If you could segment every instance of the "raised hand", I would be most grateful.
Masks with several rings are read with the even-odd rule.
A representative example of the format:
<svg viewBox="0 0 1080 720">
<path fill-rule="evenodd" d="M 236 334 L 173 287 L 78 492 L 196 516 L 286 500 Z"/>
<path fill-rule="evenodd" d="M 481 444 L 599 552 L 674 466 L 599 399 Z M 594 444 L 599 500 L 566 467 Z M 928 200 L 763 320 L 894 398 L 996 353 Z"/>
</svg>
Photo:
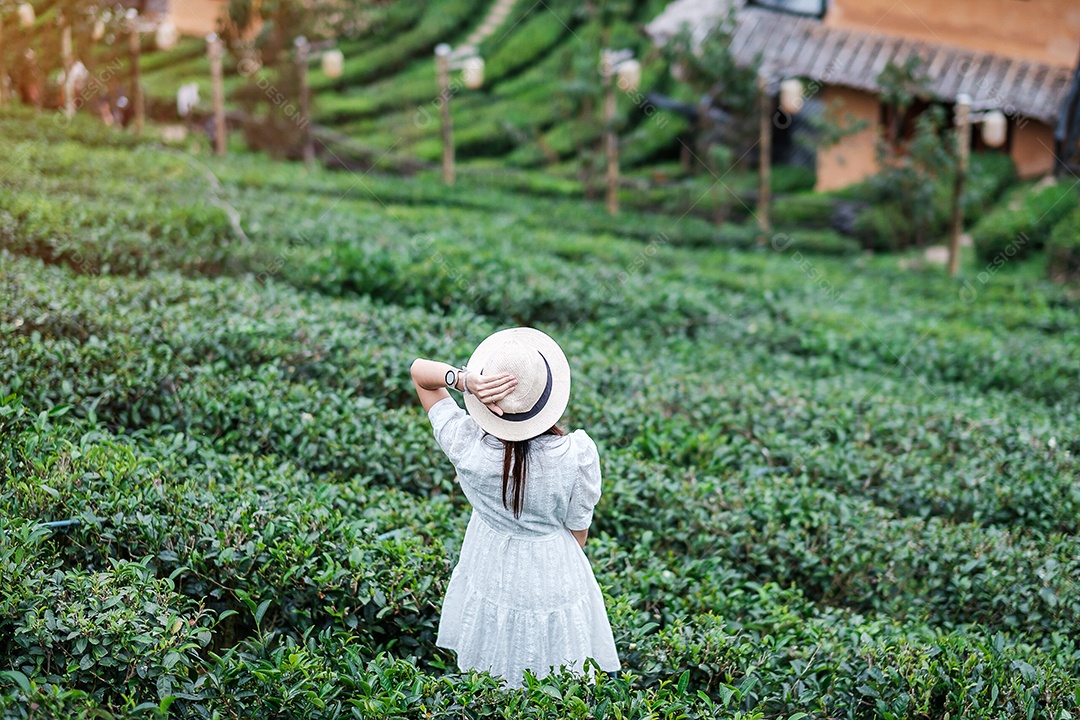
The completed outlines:
<svg viewBox="0 0 1080 720">
<path fill-rule="evenodd" d="M 501 416 L 504 410 L 496 404 L 510 395 L 517 388 L 517 378 L 511 374 L 505 372 L 490 376 L 484 376 L 478 373 L 467 373 L 466 378 L 468 390 L 494 413 Z"/>
</svg>

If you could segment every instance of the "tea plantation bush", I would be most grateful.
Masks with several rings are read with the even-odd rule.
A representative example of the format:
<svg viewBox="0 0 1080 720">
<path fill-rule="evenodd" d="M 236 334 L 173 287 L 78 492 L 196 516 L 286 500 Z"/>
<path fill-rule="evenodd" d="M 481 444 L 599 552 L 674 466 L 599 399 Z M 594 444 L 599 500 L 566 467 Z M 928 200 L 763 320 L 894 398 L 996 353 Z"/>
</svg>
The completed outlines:
<svg viewBox="0 0 1080 720">
<path fill-rule="evenodd" d="M 1048 241 L 1048 270 L 1051 277 L 1062 280 L 1068 280 L 1080 277 L 1080 209 L 1074 206 L 1066 217 L 1055 226 Z"/>
<path fill-rule="evenodd" d="M 617 218 L 556 195 L 523 197 L 493 186 L 453 192 L 432 181 L 311 172 L 250 158 L 184 158 L 144 143 L 125 151 L 75 124 L 46 145 L 23 128 L 4 139 L 11 162 L 0 197 L 0 589 L 0 713 L 3 717 L 354 718 L 1071 718 L 1080 713 L 1080 546 L 1080 356 L 1080 304 L 1068 288 L 1003 270 L 988 282 L 909 273 L 885 259 L 847 253 L 831 231 L 797 226 L 763 242 L 732 227 L 631 213 Z M 458 673 L 452 655 L 434 646 L 439 609 L 470 511 L 412 393 L 406 368 L 415 355 L 463 360 L 480 337 L 511 323 L 538 323 L 559 337 L 574 365 L 575 385 L 566 425 L 587 428 L 600 447 L 606 481 L 587 551 L 606 598 L 623 669 L 591 680 L 559 674 L 508 692 L 483 673 Z M 236 236 L 221 204 L 234 209 L 250 242 Z"/>
<path fill-rule="evenodd" d="M 1014 258 L 1023 258 L 1045 247 L 1055 226 L 1077 206 L 1077 192 L 1067 182 L 1035 188 L 1022 188 L 1012 196 L 1012 200 L 986 215 L 972 231 L 978 256 L 986 263 L 997 266 Z"/>
<path fill-rule="evenodd" d="M 911 210 L 894 195 L 897 189 L 885 176 L 877 176 L 865 182 L 829 193 L 834 200 L 855 201 L 847 207 L 852 216 L 848 219 L 836 218 L 862 241 L 867 248 L 890 251 L 905 248 L 915 244 L 944 243 L 947 237 L 954 196 L 954 174 L 945 172 L 936 177 L 923 191 L 925 195 L 922 219 L 913 217 Z M 1015 168 L 1010 156 L 1000 153 L 989 152 L 973 154 L 960 203 L 965 225 L 971 227 L 992 216 L 998 220 L 985 222 L 984 227 L 992 227 L 1004 218 L 1012 221 L 1013 210 L 994 206 L 1016 179 Z M 820 224 L 824 221 L 825 199 L 809 196 L 786 212 L 794 212 L 796 217 Z M 783 219 L 785 207 L 778 201 L 779 218 Z"/>
</svg>

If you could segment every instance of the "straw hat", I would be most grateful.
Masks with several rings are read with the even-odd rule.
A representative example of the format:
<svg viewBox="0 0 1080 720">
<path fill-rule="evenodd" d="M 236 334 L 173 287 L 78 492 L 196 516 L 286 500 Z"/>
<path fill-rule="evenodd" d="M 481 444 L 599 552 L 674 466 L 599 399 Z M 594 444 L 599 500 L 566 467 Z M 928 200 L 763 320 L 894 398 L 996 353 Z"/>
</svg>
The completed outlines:
<svg viewBox="0 0 1080 720">
<path fill-rule="evenodd" d="M 511 394 L 497 404 L 505 412 L 501 417 L 490 410 L 473 395 L 466 394 L 464 398 L 467 410 L 480 427 L 495 437 L 509 441 L 526 440 L 542 434 L 558 422 L 568 403 L 571 383 L 569 363 L 557 342 L 544 333 L 533 328 L 521 327 L 499 331 L 489 336 L 479 344 L 466 365 L 471 372 L 489 376 L 508 371 L 517 378 L 517 386 Z"/>
</svg>

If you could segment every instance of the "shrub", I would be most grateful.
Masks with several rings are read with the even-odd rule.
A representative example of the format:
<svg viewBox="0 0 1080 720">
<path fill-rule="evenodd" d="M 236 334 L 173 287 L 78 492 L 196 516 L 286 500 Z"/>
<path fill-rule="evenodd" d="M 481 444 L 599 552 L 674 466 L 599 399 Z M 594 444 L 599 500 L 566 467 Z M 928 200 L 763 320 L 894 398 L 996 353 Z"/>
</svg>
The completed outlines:
<svg viewBox="0 0 1080 720">
<path fill-rule="evenodd" d="M 894 203 L 872 204 L 862 211 L 857 217 L 854 224 L 854 231 L 864 247 L 871 250 L 888 252 L 899 250 L 906 246 L 905 236 L 910 222 L 899 205 Z"/>
<path fill-rule="evenodd" d="M 394 72 L 405 66 L 408 61 L 431 50 L 437 43 L 449 37 L 458 29 L 469 22 L 483 6 L 475 0 L 442 0 L 425 7 L 425 11 L 416 24 L 394 37 L 392 42 L 378 44 L 357 56 L 348 57 L 342 78 L 330 79 L 320 74 L 314 75 L 311 80 L 311 90 L 342 90 L 349 84 L 356 84 L 369 81 L 384 73 Z"/>
<path fill-rule="evenodd" d="M 1047 244 L 1048 256 L 1048 273 L 1052 278 L 1060 280 L 1074 280 L 1080 278 L 1080 207 L 1073 206 L 1070 211 L 1053 229 Z"/>
<path fill-rule="evenodd" d="M 723 225 L 630 212 L 614 217 L 520 171 L 514 187 L 546 189 L 545 198 L 472 183 L 451 190 L 432 178 L 355 177 L 234 156 L 209 162 L 253 240 L 224 245 L 220 269 L 195 267 L 208 244 L 178 242 L 147 275 L 85 275 L 36 259 L 20 225 L 0 256 L 0 464 L 0 658 L 0 714 L 6 717 L 346 718 L 741 717 L 1068 717 L 1079 709 L 1073 691 L 1080 664 L 1076 537 L 1080 515 L 1080 367 L 1075 350 L 1080 305 L 1069 289 L 1005 269 L 970 295 L 945 276 L 905 272 L 893 261 L 808 254 L 851 247 L 828 230 L 793 230 L 783 253 L 751 224 Z M 586 551 L 604 593 L 623 668 L 594 682 L 559 674 L 508 692 L 483 673 L 455 672 L 453 656 L 433 646 L 440 603 L 470 510 L 417 405 L 406 368 L 415 355 L 462 361 L 480 336 L 521 321 L 537 321 L 558 336 L 574 366 L 574 393 L 565 424 L 588 429 L 600 448 L 606 484 Z M 31 141 L 25 133 L 3 190 L 12 207 L 70 199 L 87 218 L 151 193 L 162 214 L 190 206 L 205 185 L 166 155 Z M 112 665 L 84 669 L 78 639 L 50 630 L 46 611 L 149 661 L 147 672 L 170 676 L 176 700 Z M 88 226 L 70 224 L 70 242 L 109 255 Z M 753 191 L 751 175 L 730 177 L 737 192 Z M 50 531 L 39 522 L 78 521 Z M 154 614 L 134 598 L 154 598 Z"/>
<path fill-rule="evenodd" d="M 431 605 L 448 580 L 442 548 L 429 544 L 421 529 L 450 523 L 445 505 L 412 507 L 397 477 L 385 479 L 384 490 L 367 490 L 361 485 L 328 485 L 314 494 L 299 489 L 313 481 L 310 475 L 292 465 L 251 459 L 238 462 L 208 454 L 188 437 L 174 436 L 158 448 L 168 463 L 135 453 L 131 447 L 96 433 L 81 437 L 76 445 L 55 436 L 46 447 L 35 444 L 31 433 L 18 435 L 3 448 L 7 455 L 23 462 L 32 447 L 38 453 L 25 480 L 14 481 L 12 466 L 0 468 L 7 479 L 0 506 L 46 520 L 74 519 L 77 523 L 57 545 L 64 567 L 104 570 L 152 556 L 153 565 L 141 565 L 176 579 L 177 590 L 221 610 L 244 610 L 249 601 L 273 601 L 268 620 L 300 634 L 307 627 L 332 625 L 356 631 L 373 646 L 431 648 L 434 641 Z M 416 517 L 416 509 L 437 512 Z M 376 517 L 366 510 L 380 507 Z M 402 537 L 403 526 L 412 530 Z"/>
<path fill-rule="evenodd" d="M 978 637 L 945 637 L 933 640 L 929 650 L 924 645 L 901 641 L 879 645 L 868 651 L 855 679 L 860 684 L 855 691 L 867 708 L 867 717 L 929 717 L 941 714 L 958 717 L 976 714 L 987 718 L 999 714 L 1009 717 L 1068 716 L 1067 708 L 1076 702 L 1074 683 L 1068 676 L 1052 668 L 1033 665 L 1025 647 L 1008 647 L 1001 634 Z"/>
<path fill-rule="evenodd" d="M 1022 259 L 1034 252 L 1044 248 L 1055 225 L 1076 208 L 1077 194 L 1066 182 L 1046 186 L 1023 189 L 1008 201 L 983 217 L 972 231 L 977 256 L 983 263 L 996 263 L 1010 259 Z"/>
<path fill-rule="evenodd" d="M 0 686 L 10 684 L 8 691 L 0 694 L 0 712 L 6 718 L 13 720 L 30 720 L 41 717 L 58 717 L 83 719 L 114 720 L 117 716 L 108 711 L 108 705 L 99 702 L 84 691 L 67 689 L 47 683 L 40 684 L 18 671 L 0 671 Z M 164 715 L 171 702 L 165 700 L 159 707 L 165 707 Z"/>
<path fill-rule="evenodd" d="M 716 232 L 718 239 L 723 246 L 739 249 L 751 249 L 760 245 L 761 233 L 759 228 L 754 224 L 743 224 L 725 223 L 718 228 Z"/>
<path fill-rule="evenodd" d="M 827 195 L 808 193 L 782 196 L 776 199 L 771 210 L 771 219 L 777 227 L 797 229 L 829 229 L 832 225 L 832 220 L 836 201 Z"/>
<path fill-rule="evenodd" d="M 684 135 L 689 128 L 687 121 L 680 116 L 664 117 L 662 122 L 658 121 L 658 115 L 653 114 L 643 117 L 636 127 L 619 140 L 623 149 L 621 162 L 627 167 L 640 167 L 671 154 L 671 148 L 677 147 L 678 138 Z M 632 192 L 626 201 L 635 202 Z"/>
<path fill-rule="evenodd" d="M 998 152 L 972 153 L 966 179 L 962 203 L 965 224 L 969 226 L 977 222 L 1001 197 L 1016 181 L 1015 166 L 1009 154 Z M 948 200 L 951 202 L 951 191 Z"/>
<path fill-rule="evenodd" d="M 896 111 L 888 126 L 888 137 L 880 139 L 877 152 L 880 171 L 867 181 L 876 194 L 874 207 L 887 208 L 891 228 L 889 233 L 880 219 L 863 225 L 859 228 L 863 234 L 873 233 L 868 242 L 871 247 L 900 249 L 927 244 L 942 236 L 948 220 L 948 199 L 954 157 L 950 147 L 954 137 L 942 132 L 946 119 L 942 106 L 932 106 L 915 117 L 913 135 L 907 140 L 900 139 L 899 126 L 909 113 L 911 98 L 920 92 L 912 88 L 920 83 L 912 69 L 918 64 L 916 58 L 914 64 L 910 59 L 902 67 L 890 64 L 882 72 L 881 79 L 888 102 Z"/>
<path fill-rule="evenodd" d="M 917 242 L 945 241 L 951 216 L 954 191 L 954 174 L 950 169 L 933 176 L 919 193 L 924 207 L 919 218 L 914 218 L 904 205 L 883 188 L 883 180 L 879 178 L 832 193 L 834 197 L 865 203 L 855 217 L 851 232 L 870 250 L 893 251 L 905 248 Z M 978 221 L 1015 180 L 1015 169 L 1010 156 L 1000 153 L 977 153 L 972 156 L 961 204 L 965 222 L 970 225 Z"/>
<path fill-rule="evenodd" d="M 12 552 L 7 543 L 0 547 L 0 560 L 8 567 L 0 597 L 0 651 L 13 671 L 34 679 L 36 684 L 84 692 L 100 703 L 115 704 L 164 701 L 169 696 L 194 693 L 194 671 L 200 664 L 199 652 L 212 640 L 213 616 L 192 600 L 176 593 L 171 580 L 155 578 L 146 562 L 116 561 L 105 571 L 60 570 L 53 561 L 44 561 L 43 534 L 36 530 L 28 536 L 25 531 L 35 524 L 17 521 L 3 523 L 4 537 L 13 532 L 25 543 L 21 552 Z M 22 575 L 20 585 L 10 585 L 10 579 Z"/>
<path fill-rule="evenodd" d="M 569 31 L 554 11 L 538 10 L 534 9 L 524 18 L 516 14 L 513 21 L 522 23 L 498 45 L 486 54 L 485 83 L 496 82 L 513 73 L 529 66 L 550 52 L 563 38 Z M 493 39 L 499 38 L 497 33 Z"/>
<path fill-rule="evenodd" d="M 801 193 L 808 193 L 814 189 L 816 181 L 816 174 L 813 169 L 794 165 L 777 165 L 772 167 L 771 178 L 773 192 L 781 195 Z"/>
<path fill-rule="evenodd" d="M 51 263 L 64 264 L 83 274 L 116 273 L 145 274 L 164 265 L 211 273 L 225 264 L 229 252 L 224 248 L 235 239 L 232 226 L 223 210 L 197 198 L 207 193 L 200 180 L 196 184 L 196 200 L 192 203 L 156 202 L 153 193 L 140 199 L 131 189 L 111 196 L 111 203 L 88 204 L 76 194 L 53 187 L 29 188 L 21 192 L 0 191 L 0 245 L 18 253 L 36 256 Z M 154 186 L 159 178 L 132 178 Z M 137 173 L 129 164 L 125 169 Z"/>
<path fill-rule="evenodd" d="M 793 243 L 792 247 L 796 250 L 806 253 L 818 255 L 834 255 L 839 256 L 857 254 L 863 249 L 856 240 L 845 237 L 831 230 L 799 230 L 792 232 Z"/>
</svg>

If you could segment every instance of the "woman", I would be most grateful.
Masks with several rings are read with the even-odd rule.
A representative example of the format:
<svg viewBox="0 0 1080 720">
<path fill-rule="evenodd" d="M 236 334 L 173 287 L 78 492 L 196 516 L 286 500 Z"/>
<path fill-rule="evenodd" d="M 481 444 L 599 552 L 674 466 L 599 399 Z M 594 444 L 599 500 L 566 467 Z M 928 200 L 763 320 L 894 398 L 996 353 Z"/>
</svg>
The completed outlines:
<svg viewBox="0 0 1080 720">
<path fill-rule="evenodd" d="M 559 345 L 546 334 L 531 328 L 515 328 L 495 333 L 481 342 L 464 368 L 423 359 L 415 359 L 410 370 L 418 396 L 429 416 L 437 442 L 457 470 L 458 480 L 473 509 L 458 561 L 448 586 L 439 626 L 437 645 L 456 651 L 459 669 L 486 670 L 505 679 L 510 687 L 520 687 L 526 668 L 541 677 L 563 666 L 582 673 L 586 658 L 594 658 L 603 671 L 615 671 L 620 665 L 601 593 L 583 550 L 602 482 L 596 445 L 582 429 L 566 435 L 557 424 L 569 400 L 571 370 Z M 446 389 L 462 391 L 469 414 L 459 408 Z"/>
</svg>

